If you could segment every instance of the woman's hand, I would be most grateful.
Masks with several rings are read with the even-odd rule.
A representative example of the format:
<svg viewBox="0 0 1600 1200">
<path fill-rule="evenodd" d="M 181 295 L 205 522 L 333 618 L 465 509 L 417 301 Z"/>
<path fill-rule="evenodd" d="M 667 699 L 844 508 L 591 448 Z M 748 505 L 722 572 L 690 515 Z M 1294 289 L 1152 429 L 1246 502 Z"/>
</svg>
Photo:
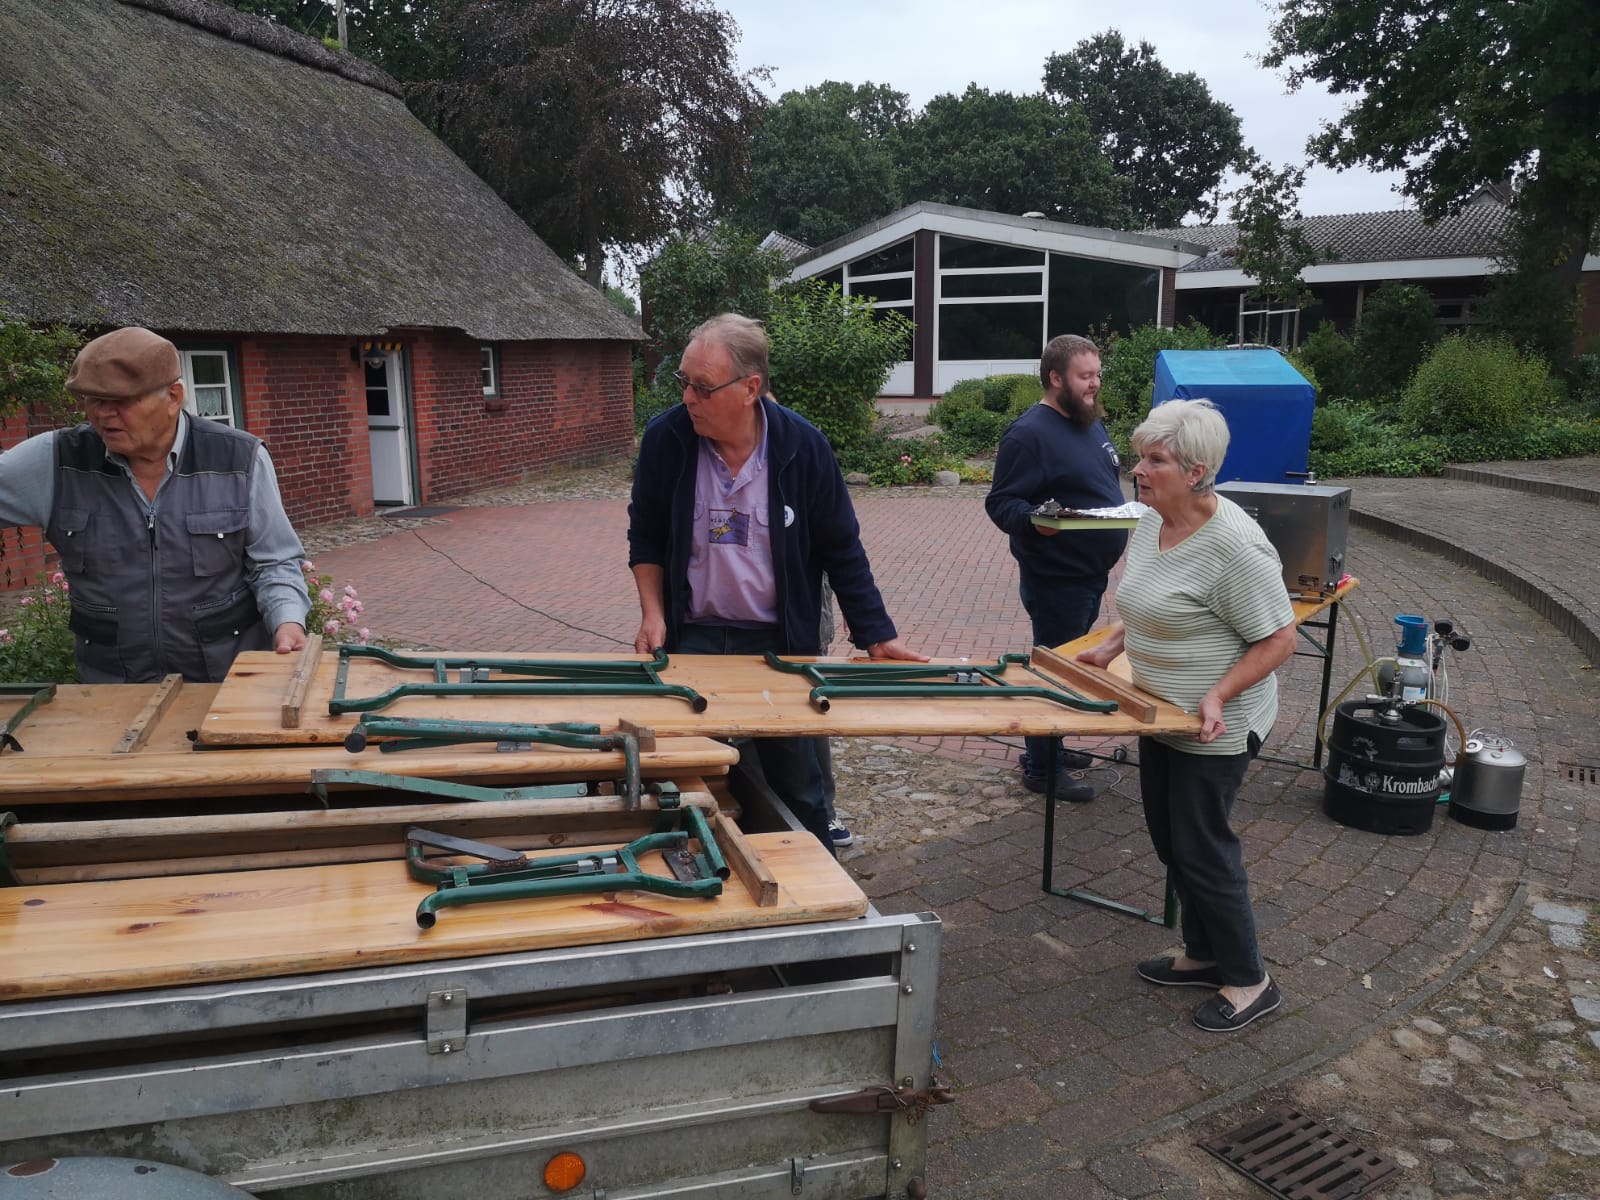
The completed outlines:
<svg viewBox="0 0 1600 1200">
<path fill-rule="evenodd" d="M 1075 656 L 1076 660 L 1102 669 L 1107 668 L 1125 649 L 1125 628 L 1120 622 L 1111 627 L 1109 634 L 1101 641 L 1094 646 L 1080 652 Z"/>
<path fill-rule="evenodd" d="M 1226 725 L 1223 716 L 1223 702 L 1214 691 L 1206 694 L 1202 699 L 1198 707 L 1198 714 L 1202 720 L 1198 740 L 1203 744 L 1212 742 L 1226 732 Z"/>
</svg>

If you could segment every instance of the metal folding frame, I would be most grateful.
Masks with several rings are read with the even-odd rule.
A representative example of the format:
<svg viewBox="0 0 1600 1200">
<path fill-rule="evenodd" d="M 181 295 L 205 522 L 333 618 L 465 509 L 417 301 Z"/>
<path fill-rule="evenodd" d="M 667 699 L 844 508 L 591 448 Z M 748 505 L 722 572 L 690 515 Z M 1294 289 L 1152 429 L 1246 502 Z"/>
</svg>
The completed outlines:
<svg viewBox="0 0 1600 1200">
<path fill-rule="evenodd" d="M 333 694 L 327 707 L 330 715 L 375 711 L 408 696 L 503 696 L 622 697 L 663 696 L 684 699 L 698 713 L 706 710 L 707 700 L 690 686 L 662 683 L 658 673 L 670 663 L 666 652 L 658 649 L 651 661 L 494 658 L 463 656 L 406 657 L 377 647 L 341 645 Z M 401 683 L 371 697 L 346 698 L 350 659 L 370 658 L 401 669 L 430 671 L 431 681 Z M 486 678 L 491 670 L 511 675 L 544 676 L 541 682 L 519 682 Z M 449 682 L 450 671 L 458 671 L 458 682 Z"/>
<path fill-rule="evenodd" d="M 802 675 L 814 685 L 808 697 L 818 712 L 827 713 L 834 697 L 947 699 L 981 697 L 1037 698 L 1085 712 L 1116 712 L 1117 702 L 1089 699 L 1032 667 L 1028 654 L 1003 654 L 992 667 L 980 664 L 866 663 L 795 662 L 783 659 L 770 650 L 765 656 L 768 665 L 782 672 Z M 1049 686 L 1031 686 L 1008 683 L 1001 677 L 1008 666 L 1019 665 Z"/>
</svg>

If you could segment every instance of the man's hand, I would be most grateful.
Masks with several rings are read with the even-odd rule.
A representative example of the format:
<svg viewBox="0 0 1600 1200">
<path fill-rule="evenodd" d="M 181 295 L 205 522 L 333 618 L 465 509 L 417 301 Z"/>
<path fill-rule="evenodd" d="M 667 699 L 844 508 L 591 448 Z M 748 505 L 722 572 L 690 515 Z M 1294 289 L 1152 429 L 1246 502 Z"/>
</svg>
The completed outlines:
<svg viewBox="0 0 1600 1200">
<path fill-rule="evenodd" d="M 274 634 L 274 648 L 277 654 L 293 653 L 304 648 L 307 643 L 307 631 L 303 625 L 291 622 L 284 622 L 277 627 Z"/>
<path fill-rule="evenodd" d="M 900 639 L 896 638 L 868 645 L 866 652 L 869 657 L 891 659 L 916 662 L 930 662 L 929 656 L 919 653 L 904 646 Z"/>
<path fill-rule="evenodd" d="M 664 645 L 666 634 L 665 620 L 660 617 L 652 617 L 643 619 L 634 640 L 634 649 L 637 654 L 653 655 L 655 651 Z"/>
</svg>

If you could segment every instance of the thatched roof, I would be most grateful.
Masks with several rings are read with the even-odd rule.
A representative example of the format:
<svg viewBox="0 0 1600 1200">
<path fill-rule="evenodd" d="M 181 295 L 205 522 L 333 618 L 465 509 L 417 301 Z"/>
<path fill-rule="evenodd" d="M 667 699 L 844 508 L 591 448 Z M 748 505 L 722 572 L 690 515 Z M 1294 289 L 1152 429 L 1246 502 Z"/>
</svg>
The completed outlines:
<svg viewBox="0 0 1600 1200">
<path fill-rule="evenodd" d="M 0 307 L 32 321 L 103 327 L 134 323 L 169 331 L 367 335 L 406 328 L 451 327 L 483 340 L 639 338 L 639 328 L 575 275 L 503 202 L 405 108 L 393 80 L 371 65 L 271 24 L 204 0 L 0 0 Z"/>
</svg>

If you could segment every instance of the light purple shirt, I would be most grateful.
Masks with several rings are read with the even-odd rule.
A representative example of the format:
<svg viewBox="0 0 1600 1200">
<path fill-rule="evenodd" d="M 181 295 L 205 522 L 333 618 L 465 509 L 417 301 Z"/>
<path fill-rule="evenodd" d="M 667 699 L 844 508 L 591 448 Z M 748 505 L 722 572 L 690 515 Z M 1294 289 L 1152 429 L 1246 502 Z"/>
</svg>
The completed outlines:
<svg viewBox="0 0 1600 1200">
<path fill-rule="evenodd" d="M 707 438 L 699 438 L 694 505 L 693 538 L 688 566 L 689 622 L 751 627 L 774 626 L 778 620 L 776 585 L 771 544 L 771 516 L 769 509 L 767 428 L 764 418 L 757 447 L 735 476 Z"/>
</svg>

